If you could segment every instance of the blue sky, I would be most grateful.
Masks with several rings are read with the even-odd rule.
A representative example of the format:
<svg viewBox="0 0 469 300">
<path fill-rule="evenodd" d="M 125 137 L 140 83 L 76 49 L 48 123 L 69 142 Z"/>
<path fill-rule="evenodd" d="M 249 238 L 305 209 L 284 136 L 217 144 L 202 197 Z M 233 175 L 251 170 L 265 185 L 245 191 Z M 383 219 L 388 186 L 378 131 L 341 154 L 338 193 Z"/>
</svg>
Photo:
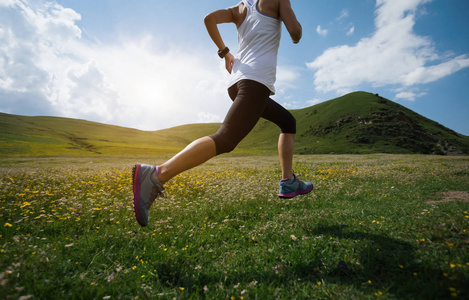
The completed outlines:
<svg viewBox="0 0 469 300">
<path fill-rule="evenodd" d="M 156 0 L 152 1 L 106 0 L 0 0 L 0 112 L 24 115 L 41 115 L 70 117 L 147 130 L 156 130 L 183 124 L 222 121 L 231 103 L 226 92 L 228 75 L 204 26 L 202 18 L 211 11 L 235 5 L 237 1 L 217 0 Z M 469 0 L 292 0 L 292 5 L 303 28 L 303 38 L 298 45 L 292 44 L 284 27 L 279 54 L 275 100 L 290 109 L 304 108 L 358 90 L 376 93 L 401 104 L 462 134 L 469 135 Z M 219 26 L 226 44 L 235 52 L 237 48 L 236 27 L 232 24 Z"/>
</svg>

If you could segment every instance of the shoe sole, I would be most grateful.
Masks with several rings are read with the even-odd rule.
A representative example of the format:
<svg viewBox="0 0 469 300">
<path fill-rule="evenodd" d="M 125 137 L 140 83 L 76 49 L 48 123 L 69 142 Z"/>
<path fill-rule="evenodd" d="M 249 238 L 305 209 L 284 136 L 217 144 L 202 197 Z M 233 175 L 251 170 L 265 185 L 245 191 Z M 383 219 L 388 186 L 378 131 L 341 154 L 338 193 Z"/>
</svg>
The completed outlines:
<svg viewBox="0 0 469 300">
<path fill-rule="evenodd" d="M 313 190 L 313 186 L 311 186 L 311 188 L 305 190 L 297 191 L 287 194 L 278 194 L 279 198 L 286 199 L 290 199 L 296 196 L 306 194 L 312 191 Z"/>
<path fill-rule="evenodd" d="M 133 206 L 134 214 L 136 218 L 138 223 L 143 227 L 147 225 L 141 221 L 140 206 L 140 189 L 141 191 L 140 184 L 140 171 L 141 165 L 142 164 L 139 163 L 135 164 L 132 170 L 133 192 Z"/>
</svg>

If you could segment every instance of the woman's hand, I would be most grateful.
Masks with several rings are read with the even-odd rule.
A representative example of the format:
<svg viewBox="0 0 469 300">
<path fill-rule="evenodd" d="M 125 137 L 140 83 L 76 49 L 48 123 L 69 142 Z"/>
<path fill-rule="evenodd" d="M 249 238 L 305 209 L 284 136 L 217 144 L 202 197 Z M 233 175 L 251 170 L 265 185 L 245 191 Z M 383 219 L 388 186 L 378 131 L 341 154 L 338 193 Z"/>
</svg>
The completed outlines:
<svg viewBox="0 0 469 300">
<path fill-rule="evenodd" d="M 224 60 L 225 58 L 225 67 L 227 71 L 228 71 L 231 75 L 233 66 L 235 59 L 234 57 L 230 52 L 226 54 Z"/>
</svg>

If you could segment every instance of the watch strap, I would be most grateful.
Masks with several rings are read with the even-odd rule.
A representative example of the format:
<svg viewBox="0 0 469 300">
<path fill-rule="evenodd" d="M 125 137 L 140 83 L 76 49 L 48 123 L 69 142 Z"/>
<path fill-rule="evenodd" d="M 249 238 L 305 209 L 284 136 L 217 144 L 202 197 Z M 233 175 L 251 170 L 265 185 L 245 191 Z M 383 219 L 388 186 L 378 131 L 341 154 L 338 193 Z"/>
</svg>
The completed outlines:
<svg viewBox="0 0 469 300">
<path fill-rule="evenodd" d="M 223 59 L 229 52 L 230 51 L 228 47 L 225 47 L 225 49 L 221 50 L 218 51 L 218 56 Z"/>
</svg>

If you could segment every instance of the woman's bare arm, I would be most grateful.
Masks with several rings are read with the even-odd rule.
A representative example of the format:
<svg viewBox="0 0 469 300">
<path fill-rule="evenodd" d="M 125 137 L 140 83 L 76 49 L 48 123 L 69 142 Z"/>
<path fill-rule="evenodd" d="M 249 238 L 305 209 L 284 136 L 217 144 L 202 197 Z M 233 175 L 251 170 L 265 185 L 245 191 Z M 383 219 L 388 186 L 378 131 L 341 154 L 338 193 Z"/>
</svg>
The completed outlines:
<svg viewBox="0 0 469 300">
<path fill-rule="evenodd" d="M 224 23 L 234 23 L 239 27 L 242 14 L 240 13 L 244 7 L 244 5 L 241 1 L 237 6 L 231 8 L 219 10 L 213 12 L 209 14 L 204 18 L 204 22 L 208 32 L 211 38 L 221 52 L 223 50 L 227 47 L 226 46 L 221 36 L 217 25 Z M 234 56 L 229 52 L 225 57 L 225 66 L 228 72 L 231 74 L 232 68 L 234 61 Z"/>
<path fill-rule="evenodd" d="M 204 22 L 208 32 L 211 38 L 218 48 L 219 50 L 223 50 L 226 47 L 221 36 L 217 26 L 218 24 L 227 23 L 233 23 L 233 16 L 230 9 L 224 9 L 222 10 L 218 10 L 213 12 L 209 14 L 204 18 Z"/>
<path fill-rule="evenodd" d="M 284 23 L 291 37 L 293 43 L 295 43 L 295 44 L 299 42 L 302 36 L 302 27 L 298 20 L 297 20 L 296 16 L 291 7 L 291 5 L 290 0 L 280 0 L 279 7 L 280 16 Z"/>
</svg>

